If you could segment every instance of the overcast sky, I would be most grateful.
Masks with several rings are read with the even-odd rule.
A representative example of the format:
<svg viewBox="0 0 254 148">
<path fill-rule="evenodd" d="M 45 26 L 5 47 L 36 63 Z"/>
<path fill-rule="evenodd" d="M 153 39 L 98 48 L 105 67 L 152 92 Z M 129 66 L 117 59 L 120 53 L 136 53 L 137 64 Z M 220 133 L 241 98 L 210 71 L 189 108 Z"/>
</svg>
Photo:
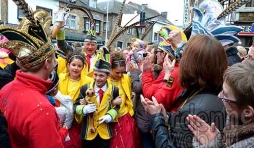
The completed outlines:
<svg viewBox="0 0 254 148">
<path fill-rule="evenodd" d="M 127 2 L 131 1 L 138 4 L 148 4 L 148 7 L 157 10 L 158 12 L 162 12 L 167 11 L 168 13 L 168 20 L 172 22 L 174 24 L 178 25 L 182 25 L 183 21 L 183 11 L 184 5 L 183 7 L 184 0 L 128 0 L 125 2 L 129 3 Z M 97 2 L 108 1 L 106 0 L 97 0 Z M 123 2 L 123 0 L 119 0 L 117 1 Z"/>
</svg>

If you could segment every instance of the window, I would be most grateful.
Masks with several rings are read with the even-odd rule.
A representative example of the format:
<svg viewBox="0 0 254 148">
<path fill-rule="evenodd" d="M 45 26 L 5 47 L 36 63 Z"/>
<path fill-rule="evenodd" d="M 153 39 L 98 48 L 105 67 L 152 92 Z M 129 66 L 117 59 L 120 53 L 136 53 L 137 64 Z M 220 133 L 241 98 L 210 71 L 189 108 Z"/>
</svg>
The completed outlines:
<svg viewBox="0 0 254 148">
<path fill-rule="evenodd" d="M 68 20 L 70 30 L 71 29 L 76 29 L 76 16 L 71 14 L 70 13 Z"/>
<path fill-rule="evenodd" d="M 129 30 L 128 28 L 127 34 L 132 34 L 132 28 L 130 28 Z"/>
<path fill-rule="evenodd" d="M 254 7 L 254 0 L 249 1 L 251 2 L 246 3 L 246 7 Z"/>
<path fill-rule="evenodd" d="M 103 22 L 103 32 L 106 32 L 106 26 L 107 28 L 106 24 L 107 26 L 106 22 Z"/>
<path fill-rule="evenodd" d="M 22 10 L 18 8 L 18 16 L 17 14 L 18 19 L 22 19 L 24 16 L 24 14 Z"/>
<path fill-rule="evenodd" d="M 85 28 L 85 32 L 86 31 L 90 30 L 90 22 L 89 18 L 85 18 L 85 26 L 84 24 Z"/>
<path fill-rule="evenodd" d="M 95 27 L 96 33 L 100 33 L 100 21 L 96 20 L 95 23 Z"/>
<path fill-rule="evenodd" d="M 131 46 L 131 43 L 127 42 L 126 47 Z"/>
<path fill-rule="evenodd" d="M 97 4 L 97 0 L 89 0 L 89 7 L 96 8 Z"/>
<path fill-rule="evenodd" d="M 141 28 L 141 33 L 145 33 L 145 28 Z"/>
<path fill-rule="evenodd" d="M 119 48 L 122 49 L 123 42 L 119 41 L 117 41 L 117 51 Z"/>
<path fill-rule="evenodd" d="M 155 42 L 156 41 L 158 40 L 158 33 L 154 32 L 154 38 L 153 36 Z"/>
</svg>

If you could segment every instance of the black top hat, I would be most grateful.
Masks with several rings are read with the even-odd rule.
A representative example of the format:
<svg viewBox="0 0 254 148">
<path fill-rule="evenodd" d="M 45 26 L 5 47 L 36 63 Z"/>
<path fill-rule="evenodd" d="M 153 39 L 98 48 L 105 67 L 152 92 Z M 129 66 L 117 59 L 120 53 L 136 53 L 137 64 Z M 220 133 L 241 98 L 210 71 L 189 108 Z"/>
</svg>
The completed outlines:
<svg viewBox="0 0 254 148">
<path fill-rule="evenodd" d="M 108 62 L 104 60 L 100 59 L 96 61 L 94 68 L 94 70 L 103 72 L 110 73 L 111 68 L 111 64 Z"/>
<path fill-rule="evenodd" d="M 96 36 L 92 35 L 93 34 L 88 34 L 85 38 L 84 42 L 90 42 L 97 43 L 97 41 L 96 38 L 97 40 Z"/>
</svg>

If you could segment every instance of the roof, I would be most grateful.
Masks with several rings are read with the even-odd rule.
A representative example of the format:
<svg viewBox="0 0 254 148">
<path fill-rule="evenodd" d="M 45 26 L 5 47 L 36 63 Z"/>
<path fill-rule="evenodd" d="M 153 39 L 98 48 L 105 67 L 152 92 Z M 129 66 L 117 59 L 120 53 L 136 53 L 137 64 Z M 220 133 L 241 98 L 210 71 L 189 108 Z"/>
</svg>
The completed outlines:
<svg viewBox="0 0 254 148">
<path fill-rule="evenodd" d="M 89 5 L 83 1 L 81 0 L 76 0 L 76 2 L 75 3 L 71 3 L 71 4 L 78 6 L 81 6 L 87 8 L 89 10 L 97 12 L 104 14 L 105 14 L 105 11 L 102 11 L 99 7 L 98 9 L 98 5 L 97 8 L 95 8 L 89 7 Z M 66 3 L 70 3 L 69 1 L 70 0 L 58 0 L 61 2 Z"/>
<path fill-rule="evenodd" d="M 132 2 L 127 3 L 129 4 L 125 3 L 125 5 L 123 11 L 124 14 L 133 14 L 135 10 L 136 11 L 138 12 L 138 11 L 142 10 L 142 5 L 137 4 Z M 111 13 L 118 14 L 122 5 L 122 2 L 121 2 L 117 0 L 109 0 L 108 3 L 109 8 L 108 9 L 108 13 Z M 149 8 L 148 7 L 145 11 L 146 18 L 147 18 L 161 14 L 159 12 L 153 9 Z M 158 21 L 159 23 L 168 24 L 173 24 L 165 18 L 161 16 L 159 16 L 149 21 Z M 107 1 L 105 2 L 101 2 L 97 4 L 97 8 L 98 6 L 101 10 L 106 12 L 107 6 Z"/>
</svg>

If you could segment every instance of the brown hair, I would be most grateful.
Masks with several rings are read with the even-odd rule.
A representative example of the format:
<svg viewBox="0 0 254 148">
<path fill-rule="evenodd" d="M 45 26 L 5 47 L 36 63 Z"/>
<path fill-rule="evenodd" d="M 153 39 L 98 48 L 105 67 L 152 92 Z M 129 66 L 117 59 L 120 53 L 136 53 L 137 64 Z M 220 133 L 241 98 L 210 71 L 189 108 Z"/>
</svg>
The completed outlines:
<svg viewBox="0 0 254 148">
<path fill-rule="evenodd" d="M 243 63 L 239 63 L 235 64 L 226 70 L 226 71 L 223 78 L 225 83 L 226 82 L 229 85 L 234 95 L 237 102 L 240 106 L 250 105 L 250 106 L 254 107 L 254 61 L 250 60 L 248 60 Z"/>
<path fill-rule="evenodd" d="M 223 80 L 223 74 L 225 70 L 226 70 L 228 66 L 226 53 L 220 42 L 213 38 L 208 36 L 202 35 L 196 35 L 189 40 L 183 52 L 183 55 L 180 61 L 179 74 L 179 78 L 181 86 L 185 89 L 208 89 L 212 90 L 216 89 L 221 88 Z"/>
<path fill-rule="evenodd" d="M 125 59 L 123 53 L 119 51 L 114 51 L 111 53 L 112 61 L 112 69 L 113 69 L 119 66 L 126 66 L 125 61 Z"/>
</svg>

